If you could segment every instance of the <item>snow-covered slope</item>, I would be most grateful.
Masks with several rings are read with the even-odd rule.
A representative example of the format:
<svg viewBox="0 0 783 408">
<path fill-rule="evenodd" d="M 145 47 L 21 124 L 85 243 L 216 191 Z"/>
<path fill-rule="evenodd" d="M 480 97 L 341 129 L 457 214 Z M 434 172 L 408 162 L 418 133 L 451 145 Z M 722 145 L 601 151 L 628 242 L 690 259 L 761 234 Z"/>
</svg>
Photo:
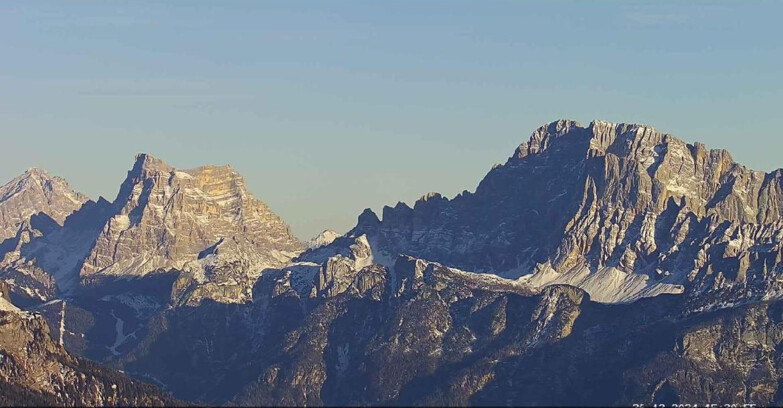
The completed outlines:
<svg viewBox="0 0 783 408">
<path fill-rule="evenodd" d="M 334 240 L 343 235 L 333 230 L 325 230 L 319 234 L 308 241 L 306 245 L 307 249 L 312 249 L 317 248 L 331 244 Z"/>
</svg>

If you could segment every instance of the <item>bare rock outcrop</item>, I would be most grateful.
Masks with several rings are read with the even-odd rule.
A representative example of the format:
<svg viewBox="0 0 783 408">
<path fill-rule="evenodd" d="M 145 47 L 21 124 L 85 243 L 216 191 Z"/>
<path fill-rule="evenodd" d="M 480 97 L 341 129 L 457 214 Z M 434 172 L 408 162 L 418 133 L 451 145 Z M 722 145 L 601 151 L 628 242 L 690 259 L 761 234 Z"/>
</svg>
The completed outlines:
<svg viewBox="0 0 783 408">
<path fill-rule="evenodd" d="M 177 401 L 150 385 L 129 379 L 121 374 L 69 354 L 63 347 L 52 340 L 47 322 L 40 315 L 4 307 L 8 300 L 4 295 L 0 297 L 0 400 L 11 405 L 26 404 L 56 406 L 159 406 L 182 405 Z M 4 291 L 0 281 L 0 293 Z"/>
<path fill-rule="evenodd" d="M 698 292 L 731 287 L 736 293 L 749 289 L 753 299 L 779 297 L 782 288 L 771 277 L 782 269 L 779 262 L 783 230 L 783 183 L 780 170 L 769 173 L 751 170 L 734 162 L 725 150 L 707 150 L 701 143 L 689 144 L 645 125 L 623 124 L 595 121 L 586 126 L 564 119 L 541 127 L 502 165 L 495 166 L 481 182 L 474 193 L 464 192 L 451 199 L 431 193 L 410 207 L 403 203 L 383 208 L 382 221 L 368 209 L 351 235 L 365 234 L 377 243 L 376 250 L 392 254 L 405 254 L 465 270 L 486 272 L 513 279 L 521 278 L 533 286 L 565 284 L 586 288 L 594 301 L 605 302 L 627 302 L 660 294 Z M 724 302 L 738 301 L 735 295 Z"/>
<path fill-rule="evenodd" d="M 23 224 L 29 220 L 31 216 L 42 213 L 61 225 L 67 216 L 80 208 L 88 199 L 85 195 L 75 192 L 63 178 L 49 175 L 45 170 L 37 168 L 30 168 L 21 175 L 15 178 L 0 188 L 0 242 L 6 239 L 15 237 Z"/>
<path fill-rule="evenodd" d="M 138 277 L 158 271 L 178 270 L 183 273 L 172 294 L 182 302 L 197 302 L 204 297 L 214 297 L 218 300 L 239 302 L 247 300 L 253 283 L 265 268 L 281 267 L 301 251 L 302 245 L 291 233 L 289 227 L 262 202 L 248 193 L 243 178 L 229 166 L 206 166 L 190 170 L 178 170 L 149 155 L 139 154 L 114 203 L 114 214 L 103 227 L 79 271 L 82 282 L 91 284 L 107 277 Z M 190 289 L 189 295 L 182 294 L 186 289 Z"/>
</svg>

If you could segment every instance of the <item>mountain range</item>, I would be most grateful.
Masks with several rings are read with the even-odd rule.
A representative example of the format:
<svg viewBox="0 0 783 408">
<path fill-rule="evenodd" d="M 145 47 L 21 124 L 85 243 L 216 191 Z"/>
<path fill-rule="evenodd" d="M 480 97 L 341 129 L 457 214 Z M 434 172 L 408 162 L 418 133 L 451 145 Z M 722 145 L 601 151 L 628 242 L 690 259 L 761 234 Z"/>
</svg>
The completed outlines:
<svg viewBox="0 0 783 408">
<path fill-rule="evenodd" d="M 359 215 L 356 226 L 343 235 L 328 230 L 302 243 L 270 208 L 248 192 L 243 178 L 229 166 L 179 170 L 148 154 L 138 154 L 115 199 L 92 201 L 42 169 L 31 169 L 0 188 L 0 374 L 9 402 L 30 394 L 49 404 L 130 404 L 353 405 L 621 405 L 662 403 L 783 404 L 783 177 L 783 170 L 765 173 L 738 165 L 727 151 L 687 143 L 646 125 L 560 120 L 541 126 L 502 163 L 493 167 L 475 189 L 450 198 L 430 192 L 410 206 L 402 202 L 384 208 L 380 216 L 368 209 Z"/>
</svg>

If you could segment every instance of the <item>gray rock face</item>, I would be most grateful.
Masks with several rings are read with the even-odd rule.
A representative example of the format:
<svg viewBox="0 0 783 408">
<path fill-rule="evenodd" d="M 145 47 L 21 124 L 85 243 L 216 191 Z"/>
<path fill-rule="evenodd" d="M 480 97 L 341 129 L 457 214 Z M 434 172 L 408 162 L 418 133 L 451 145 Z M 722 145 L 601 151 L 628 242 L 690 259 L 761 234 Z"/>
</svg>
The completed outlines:
<svg viewBox="0 0 783 408">
<path fill-rule="evenodd" d="M 719 318 L 714 318 L 688 326 L 671 347 L 658 353 L 638 370 L 625 373 L 626 394 L 641 401 L 671 403 L 689 400 L 712 401 L 751 401 L 762 406 L 778 406 L 782 403 L 780 386 L 782 365 L 779 351 L 783 341 L 783 325 L 780 302 L 772 304 L 759 304 L 725 313 Z"/>
<path fill-rule="evenodd" d="M 492 169 L 473 193 L 465 192 L 450 200 L 434 193 L 422 198 L 411 208 L 404 204 L 384 208 L 382 222 L 371 212 L 362 215 L 353 235 L 365 234 L 377 242 L 377 251 L 392 254 L 408 254 L 458 268 L 523 279 L 534 287 L 563 283 L 586 288 L 594 300 L 605 302 L 624 302 L 664 293 L 701 292 L 715 286 L 751 286 L 754 298 L 777 297 L 779 288 L 762 270 L 777 270 L 783 232 L 783 200 L 781 170 L 770 173 L 752 171 L 734 162 L 725 150 L 708 150 L 699 143 L 691 145 L 643 125 L 614 124 L 598 121 L 584 127 L 573 121 L 557 121 L 538 129 L 505 163 Z"/>
<path fill-rule="evenodd" d="M 166 383 L 176 395 L 213 404 L 231 400 L 244 405 L 265 405 L 342 404 L 349 403 L 324 388 L 336 386 L 332 381 L 339 381 L 342 392 L 361 394 L 368 378 L 391 397 L 410 380 L 423 375 L 418 366 L 435 366 L 447 360 L 440 356 L 441 351 L 454 359 L 466 353 L 445 334 L 455 329 L 461 342 L 469 341 L 470 334 L 461 331 L 463 323 L 451 323 L 449 307 L 461 308 L 475 296 L 491 298 L 507 293 L 532 296 L 523 286 L 491 276 L 459 271 L 401 256 L 393 269 L 375 263 L 357 268 L 345 260 L 356 261 L 350 257 L 338 255 L 329 258 L 320 266 L 313 266 L 315 273 L 299 265 L 265 273 L 257 283 L 252 304 L 224 305 L 203 304 L 192 310 L 181 308 L 169 310 L 157 324 L 170 330 L 159 330 L 143 342 L 144 346 L 131 353 L 123 362 L 127 370 L 147 372 Z M 545 332 L 544 338 L 555 337 L 559 320 L 542 316 L 536 324 Z M 474 323 L 500 333 L 506 318 L 498 315 L 496 323 L 486 323 L 482 312 Z M 216 377 L 230 379 L 216 386 L 209 378 L 195 375 L 207 371 Z M 188 378 L 183 378 L 173 361 L 187 365 Z M 196 338 L 210 338 L 208 350 Z M 185 354 L 202 356 L 195 360 L 183 361 Z M 369 391 L 366 401 L 383 402 L 372 398 L 376 391 Z M 361 254 L 362 239 L 357 239 L 356 252 Z M 230 336 L 217 336 L 213 331 L 234 333 Z M 344 261 L 339 269 L 333 266 L 336 260 Z M 310 276 L 310 281 L 298 281 L 302 275 Z M 170 353 L 170 347 L 176 347 L 181 351 Z"/>
<path fill-rule="evenodd" d="M 348 290 L 358 291 L 358 293 L 363 293 L 373 285 L 373 259 L 373 255 L 370 245 L 364 236 L 357 238 L 350 248 L 350 256 L 336 255 L 328 258 L 320 267 L 313 283 L 311 294 L 329 297 L 333 297 Z M 383 275 L 378 279 L 384 279 Z"/>
<path fill-rule="evenodd" d="M 89 252 L 102 226 L 111 215 L 111 204 L 101 198 L 98 202 L 88 201 L 77 211 L 66 218 L 62 226 L 53 221 L 45 214 L 37 214 L 21 226 L 16 237 L 6 240 L 0 251 L 0 275 L 12 288 L 17 302 L 28 305 L 47 301 L 63 295 L 72 296 L 79 290 L 78 271 L 85 257 Z"/>
<path fill-rule="evenodd" d="M 464 193 L 452 200 L 431 193 L 410 208 L 402 204 L 384 210 L 382 221 L 368 209 L 360 217 L 356 228 L 328 245 L 311 248 L 286 267 L 265 273 L 256 286 L 253 305 L 209 317 L 225 331 L 244 327 L 247 335 L 211 344 L 210 353 L 225 356 L 230 350 L 247 349 L 247 356 L 232 356 L 226 364 L 210 358 L 209 371 L 236 376 L 229 400 L 241 404 L 329 405 L 400 404 L 449 405 L 618 405 L 684 402 L 780 404 L 779 332 L 780 220 L 780 180 L 777 173 L 754 172 L 734 163 L 728 153 L 688 144 L 644 126 L 595 122 L 586 128 L 566 120 L 540 128 L 504 165 L 493 168 L 474 194 Z M 192 314 L 167 316 L 180 325 L 176 332 L 159 333 L 142 352 L 135 354 L 131 366 L 162 374 L 164 381 L 178 382 L 162 354 L 151 351 L 155 344 L 183 344 L 194 353 L 202 346 L 188 342 L 186 334 L 198 324 Z M 212 391 L 197 396 L 204 401 L 225 402 L 228 395 Z M 189 391 L 183 383 L 175 388 L 186 397 Z M 240 363 L 242 374 L 231 374 Z"/>
<path fill-rule="evenodd" d="M 164 325 L 176 329 L 160 332 L 146 344 L 147 350 L 126 362 L 126 368 L 153 373 L 181 396 L 213 403 L 231 401 L 240 405 L 401 405 L 454 406 L 481 405 L 605 406 L 702 401 L 720 404 L 754 403 L 771 407 L 782 403 L 780 390 L 781 302 L 774 302 L 688 315 L 683 296 L 664 295 L 627 304 L 608 305 L 592 302 L 585 291 L 571 286 L 550 285 L 536 295 L 520 285 L 486 275 L 463 272 L 409 257 L 401 257 L 392 268 L 375 265 L 362 268 L 355 276 L 371 271 L 378 276 L 368 291 L 348 290 L 324 296 L 303 295 L 292 282 L 295 270 L 264 273 L 257 286 L 254 304 L 228 310 L 205 304 L 190 312 L 178 308 L 167 313 Z M 188 378 L 182 380 L 173 362 L 185 364 Z M 230 331 L 232 336 L 209 336 L 211 330 Z M 210 382 L 212 376 L 226 379 L 217 386 Z M 199 377 L 193 374 L 209 370 L 211 376 Z M 194 361 L 183 358 L 188 355 L 201 356 Z"/>
<path fill-rule="evenodd" d="M 783 294 L 783 192 L 781 172 L 755 172 L 735 163 L 727 152 L 688 144 L 643 125 L 557 121 L 539 128 L 504 164 L 493 168 L 475 190 L 449 200 L 433 192 L 410 206 L 385 207 L 381 219 L 368 209 L 359 216 L 356 228 L 342 236 L 323 236 L 305 249 L 267 207 L 247 194 L 243 180 L 227 166 L 181 171 L 141 154 L 114 202 L 89 203 L 59 226 L 30 217 L 3 246 L 5 280 L 50 273 L 59 288 L 69 275 L 101 295 L 77 293 L 69 305 L 80 321 L 59 327 L 82 333 L 82 346 L 129 372 L 164 385 L 178 397 L 207 404 L 274 405 L 487 405 L 602 406 L 661 403 L 782 404 Z M 175 271 L 170 308 L 165 294 L 151 297 L 150 278 L 165 276 L 162 271 Z M 102 293 L 116 277 L 119 293 Z M 21 314 L 5 297 L 1 305 L 11 313 Z M 128 285 L 141 282 L 139 293 L 129 293 Z M 36 290 L 47 292 L 42 277 Z"/>
<path fill-rule="evenodd" d="M 35 214 L 42 213 L 61 225 L 67 216 L 79 209 L 88 198 L 80 193 L 74 192 L 63 178 L 50 176 L 44 169 L 32 168 L 0 188 L 0 242 L 6 239 L 15 237 L 20 227 Z"/>
<path fill-rule="evenodd" d="M 83 207 L 89 201 L 84 195 L 74 192 L 63 178 L 49 176 L 47 172 L 41 169 L 32 168 L 0 188 L 0 278 L 8 284 L 14 300 L 22 304 L 30 304 L 49 300 L 56 295 L 57 289 L 54 276 L 57 271 L 53 270 L 45 271 L 34 261 L 22 255 L 23 247 L 27 251 L 32 242 L 40 240 L 43 235 L 60 229 L 66 218 Z"/>
</svg>

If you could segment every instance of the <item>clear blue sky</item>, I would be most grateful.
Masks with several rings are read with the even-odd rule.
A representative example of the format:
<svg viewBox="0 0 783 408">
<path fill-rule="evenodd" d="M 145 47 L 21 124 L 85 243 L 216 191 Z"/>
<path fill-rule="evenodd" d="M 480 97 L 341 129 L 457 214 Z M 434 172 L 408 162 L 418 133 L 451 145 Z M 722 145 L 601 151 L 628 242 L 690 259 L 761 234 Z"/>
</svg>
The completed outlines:
<svg viewBox="0 0 783 408">
<path fill-rule="evenodd" d="M 0 7 L 0 180 L 8 180 L 32 165 L 47 168 L 93 198 L 103 195 L 113 200 L 136 152 L 148 152 L 179 168 L 229 163 L 244 175 L 252 192 L 273 207 L 303 239 L 329 227 L 345 232 L 364 208 L 405 201 L 411 203 L 425 192 L 438 191 L 450 196 L 475 186 L 494 162 L 503 162 L 538 125 L 560 118 L 646 123 L 684 139 L 731 150 L 737 160 L 753 168 L 768 170 L 783 166 L 781 120 L 783 89 L 783 2 L 686 3 L 606 2 L 369 1 L 363 2 L 18 2 L 2 1 Z"/>
</svg>

